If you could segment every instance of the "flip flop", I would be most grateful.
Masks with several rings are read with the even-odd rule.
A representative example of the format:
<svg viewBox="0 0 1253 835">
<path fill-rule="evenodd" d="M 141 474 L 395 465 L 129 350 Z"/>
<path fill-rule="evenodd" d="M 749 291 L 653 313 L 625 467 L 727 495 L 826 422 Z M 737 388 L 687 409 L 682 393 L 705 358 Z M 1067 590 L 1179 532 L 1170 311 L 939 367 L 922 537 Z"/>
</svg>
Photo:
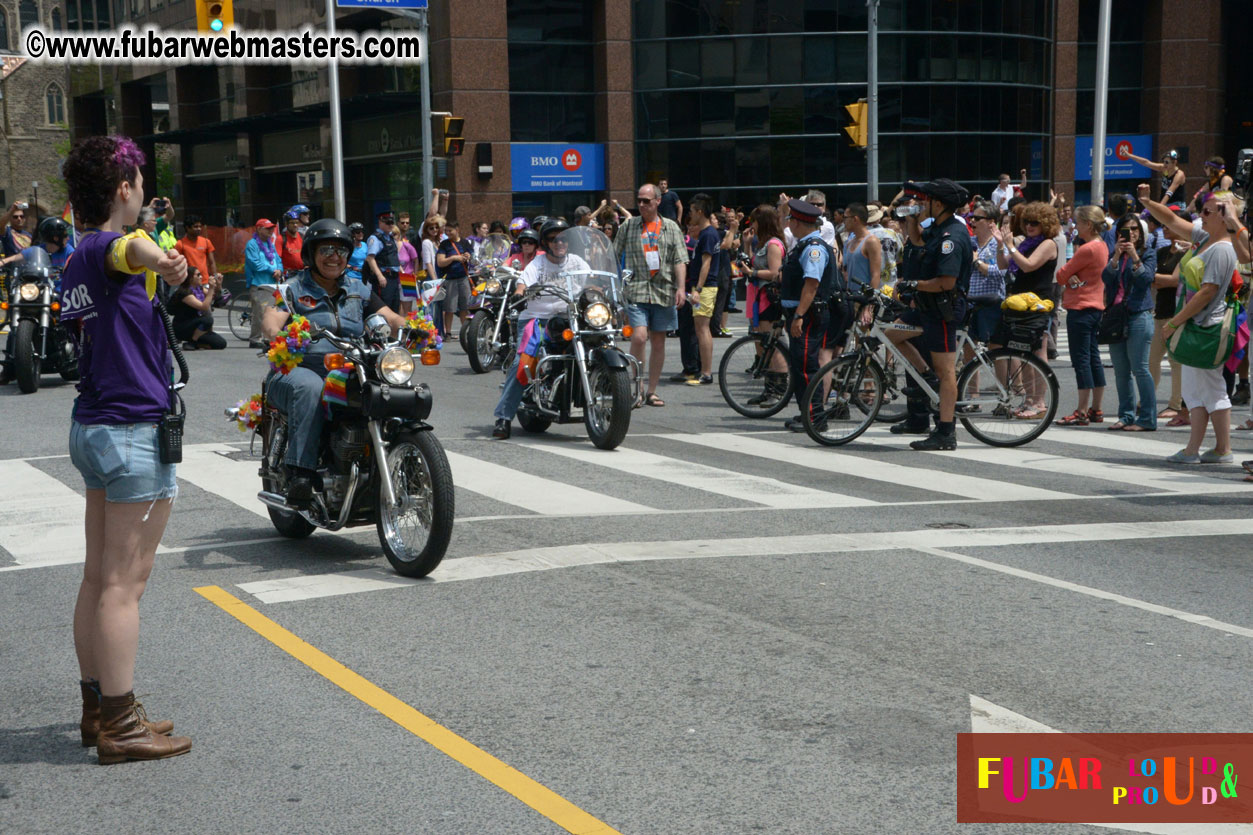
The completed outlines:
<svg viewBox="0 0 1253 835">
<path fill-rule="evenodd" d="M 1190 418 L 1181 413 L 1170 420 L 1167 425 L 1170 427 L 1185 426 L 1190 426 Z"/>
<path fill-rule="evenodd" d="M 1253 420 L 1246 420 L 1243 425 L 1238 426 L 1234 427 L 1235 431 L 1253 431 Z"/>
<path fill-rule="evenodd" d="M 1135 432 L 1148 432 L 1157 431 L 1153 428 L 1145 427 L 1137 424 L 1128 424 L 1122 427 L 1122 431 Z"/>
<path fill-rule="evenodd" d="M 663 407 L 667 404 L 654 392 L 646 396 L 644 400 L 644 405 L 655 407 Z"/>
</svg>

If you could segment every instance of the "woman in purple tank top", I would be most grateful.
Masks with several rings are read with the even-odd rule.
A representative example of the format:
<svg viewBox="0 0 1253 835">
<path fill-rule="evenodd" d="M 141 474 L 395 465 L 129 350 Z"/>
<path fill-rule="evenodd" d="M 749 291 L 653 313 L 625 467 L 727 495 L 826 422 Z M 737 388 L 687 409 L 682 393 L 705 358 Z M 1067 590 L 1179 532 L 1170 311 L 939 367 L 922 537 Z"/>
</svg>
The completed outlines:
<svg viewBox="0 0 1253 835">
<path fill-rule="evenodd" d="M 73 623 L 83 705 L 81 736 L 83 746 L 96 746 L 100 764 L 173 756 L 190 750 L 190 738 L 171 736 L 172 722 L 148 720 L 132 691 L 139 626 L 139 603 L 170 513 L 176 489 L 174 466 L 160 462 L 156 425 L 170 404 L 168 346 L 163 323 L 153 301 L 156 274 L 172 286 L 181 283 L 188 269 L 181 253 L 166 252 L 142 234 L 122 235 L 123 226 L 135 224 L 143 202 L 142 152 L 128 137 L 91 137 L 78 143 L 67 157 L 62 171 L 75 212 L 84 225 L 83 241 L 67 265 L 62 282 L 62 318 L 77 344 L 81 376 L 71 422 L 70 457 L 86 482 L 86 557 Z"/>
</svg>

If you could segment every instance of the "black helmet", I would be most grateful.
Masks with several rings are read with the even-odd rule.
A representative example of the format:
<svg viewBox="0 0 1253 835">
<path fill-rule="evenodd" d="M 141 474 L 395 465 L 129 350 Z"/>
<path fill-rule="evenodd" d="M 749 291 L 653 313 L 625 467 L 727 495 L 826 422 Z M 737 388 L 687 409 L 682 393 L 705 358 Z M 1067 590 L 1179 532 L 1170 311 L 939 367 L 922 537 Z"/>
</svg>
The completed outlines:
<svg viewBox="0 0 1253 835">
<path fill-rule="evenodd" d="M 338 242 L 342 244 L 351 251 L 353 245 L 351 232 L 348 226 L 333 218 L 323 218 L 311 224 L 308 228 L 303 240 L 301 252 L 302 259 L 306 267 L 312 268 L 314 264 L 314 254 L 318 246 L 325 243 Z"/>
<path fill-rule="evenodd" d="M 70 225 L 62 218 L 49 216 L 41 220 L 37 229 L 37 237 L 40 242 L 51 242 L 63 246 L 70 232 Z"/>
<path fill-rule="evenodd" d="M 562 218 L 558 217 L 557 218 L 547 219 L 542 226 L 540 233 L 541 242 L 546 242 L 549 238 L 558 234 L 570 228 L 570 224 Z"/>
<path fill-rule="evenodd" d="M 524 241 L 530 241 L 538 246 L 540 242 L 540 236 L 534 229 L 528 228 L 521 231 L 517 237 L 517 241 L 520 245 Z"/>
<path fill-rule="evenodd" d="M 365 229 L 363 224 L 359 222 L 355 222 L 349 225 L 349 230 L 351 234 L 355 234 L 359 232 L 363 234 L 365 233 Z"/>
<path fill-rule="evenodd" d="M 549 216 L 543 215 L 538 215 L 532 220 L 531 228 L 538 230 L 542 228 L 543 224 L 549 220 Z"/>
</svg>

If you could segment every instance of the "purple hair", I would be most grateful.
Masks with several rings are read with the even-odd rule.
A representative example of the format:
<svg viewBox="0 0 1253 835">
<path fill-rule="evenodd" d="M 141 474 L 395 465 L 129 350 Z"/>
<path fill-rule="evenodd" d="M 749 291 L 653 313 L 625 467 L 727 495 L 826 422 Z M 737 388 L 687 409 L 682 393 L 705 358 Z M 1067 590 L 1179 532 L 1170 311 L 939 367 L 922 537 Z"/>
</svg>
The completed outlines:
<svg viewBox="0 0 1253 835">
<path fill-rule="evenodd" d="M 137 169 L 143 166 L 146 161 L 144 153 L 131 138 L 124 136 L 116 136 L 114 140 L 115 148 L 112 161 L 124 170 Z"/>
</svg>

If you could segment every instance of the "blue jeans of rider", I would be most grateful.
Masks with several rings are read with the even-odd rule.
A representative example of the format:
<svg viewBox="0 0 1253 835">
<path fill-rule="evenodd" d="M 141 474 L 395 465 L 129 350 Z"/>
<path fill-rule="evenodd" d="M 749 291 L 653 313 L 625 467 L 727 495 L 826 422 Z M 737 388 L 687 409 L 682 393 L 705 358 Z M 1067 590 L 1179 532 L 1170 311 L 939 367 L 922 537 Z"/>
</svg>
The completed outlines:
<svg viewBox="0 0 1253 835">
<path fill-rule="evenodd" d="M 505 374 L 505 385 L 494 412 L 494 418 L 512 421 L 518 410 L 525 390 L 523 385 L 517 380 L 517 373 L 519 362 L 519 356 L 515 353 Z"/>
<path fill-rule="evenodd" d="M 1100 322 L 1102 314 L 1101 310 L 1088 308 L 1067 311 L 1066 321 L 1069 351 L 1078 389 L 1104 388 L 1106 383 L 1098 339 Z"/>
<path fill-rule="evenodd" d="M 298 367 L 285 376 L 273 371 L 267 382 L 267 399 L 285 413 L 288 423 L 288 437 L 285 461 L 287 465 L 313 470 L 317 467 L 319 446 L 324 420 L 322 397 L 324 381 L 320 375 L 308 368 Z"/>
<path fill-rule="evenodd" d="M 1124 342 L 1111 344 L 1109 348 L 1115 374 L 1118 397 L 1119 421 L 1125 424 L 1136 424 L 1147 429 L 1156 429 L 1156 390 L 1149 367 L 1149 358 L 1154 329 L 1152 309 L 1130 314 L 1128 339 Z M 1136 400 L 1137 390 L 1139 397 L 1138 409 Z"/>
</svg>

